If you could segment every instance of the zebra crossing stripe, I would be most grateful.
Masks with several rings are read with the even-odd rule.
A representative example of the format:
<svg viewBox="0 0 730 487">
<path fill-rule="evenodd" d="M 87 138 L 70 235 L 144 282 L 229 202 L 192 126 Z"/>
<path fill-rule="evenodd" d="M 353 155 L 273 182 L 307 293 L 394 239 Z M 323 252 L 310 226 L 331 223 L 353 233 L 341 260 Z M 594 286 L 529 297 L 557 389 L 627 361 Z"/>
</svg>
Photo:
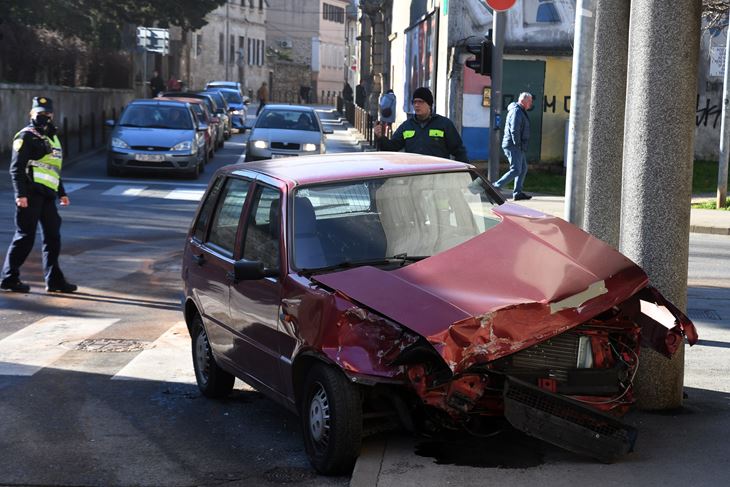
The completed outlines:
<svg viewBox="0 0 730 487">
<path fill-rule="evenodd" d="M 168 193 L 164 198 L 165 199 L 183 200 L 192 201 L 199 201 L 202 197 L 205 191 L 206 190 L 200 189 L 178 189 L 176 188 Z"/>
<path fill-rule="evenodd" d="M 63 187 L 64 185 L 64 189 L 67 194 L 71 193 L 88 186 L 88 184 L 84 183 L 70 183 L 64 182 Z"/>
<path fill-rule="evenodd" d="M 145 186 L 116 185 L 101 194 L 104 196 L 124 196 L 135 197 L 140 195 L 147 187 Z"/>
<path fill-rule="evenodd" d="M 115 375 L 111 380 L 143 380 L 192 384 L 196 383 L 191 354 L 191 340 L 185 323 L 181 321 L 169 329 L 162 335 L 147 349 L 141 352 Z"/>
<path fill-rule="evenodd" d="M 98 333 L 118 321 L 118 319 L 104 319 L 71 317 L 46 317 L 24 328 L 0 341 L 0 375 L 11 376 L 31 376 L 41 369 L 51 365 L 65 354 L 76 347 L 82 340 Z"/>
</svg>

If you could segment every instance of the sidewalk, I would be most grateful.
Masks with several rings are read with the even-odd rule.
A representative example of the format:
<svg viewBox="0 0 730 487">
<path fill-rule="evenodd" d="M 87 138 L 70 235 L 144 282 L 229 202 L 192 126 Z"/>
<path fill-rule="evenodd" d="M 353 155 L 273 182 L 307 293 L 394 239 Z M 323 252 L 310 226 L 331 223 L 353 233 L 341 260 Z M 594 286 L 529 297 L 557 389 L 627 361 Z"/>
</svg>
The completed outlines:
<svg viewBox="0 0 730 487">
<path fill-rule="evenodd" d="M 730 211 L 702 209 L 691 209 L 690 216 L 690 232 L 695 233 L 717 234 L 730 236 Z M 564 218 L 564 196 L 547 196 L 533 195 L 532 200 L 521 200 L 519 204 L 542 212 Z M 693 196 L 693 202 L 709 199 L 710 197 Z"/>
</svg>

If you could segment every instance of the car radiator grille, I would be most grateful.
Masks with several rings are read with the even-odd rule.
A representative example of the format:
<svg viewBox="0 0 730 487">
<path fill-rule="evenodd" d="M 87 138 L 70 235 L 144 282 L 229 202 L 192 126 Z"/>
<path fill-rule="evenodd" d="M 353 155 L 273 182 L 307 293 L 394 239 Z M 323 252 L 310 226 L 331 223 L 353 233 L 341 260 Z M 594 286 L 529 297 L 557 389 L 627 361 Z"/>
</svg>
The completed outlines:
<svg viewBox="0 0 730 487">
<path fill-rule="evenodd" d="M 274 149 L 296 150 L 300 150 L 300 144 L 296 143 L 275 142 L 271 142 L 271 148 Z"/>
<path fill-rule="evenodd" d="M 169 147 L 153 146 L 132 146 L 131 148 L 132 150 L 151 151 L 169 151 L 172 149 L 168 146 Z"/>
<path fill-rule="evenodd" d="M 560 382 L 566 382 L 568 378 L 568 370 L 575 369 L 578 358 L 579 337 L 578 333 L 564 333 L 546 341 L 516 353 L 509 357 L 508 369 L 527 370 L 549 370 L 551 375 Z"/>
</svg>

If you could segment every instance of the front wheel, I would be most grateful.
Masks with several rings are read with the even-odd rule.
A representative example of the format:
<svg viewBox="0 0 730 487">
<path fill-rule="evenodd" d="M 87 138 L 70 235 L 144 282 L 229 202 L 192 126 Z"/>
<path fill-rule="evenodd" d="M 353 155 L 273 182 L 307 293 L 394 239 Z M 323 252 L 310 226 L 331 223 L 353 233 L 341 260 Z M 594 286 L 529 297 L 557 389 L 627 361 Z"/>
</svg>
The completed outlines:
<svg viewBox="0 0 730 487">
<path fill-rule="evenodd" d="M 318 363 L 310 371 L 305 382 L 304 391 L 301 404 L 301 418 L 306 452 L 313 467 L 319 472 L 326 475 L 336 475 L 350 472 L 360 452 L 362 432 L 362 407 L 360 393 L 356 386 L 349 383 L 341 371 Z"/>
<path fill-rule="evenodd" d="M 197 385 L 204 396 L 211 398 L 219 398 L 228 395 L 233 389 L 235 378 L 233 375 L 220 368 L 213 357 L 212 351 L 205 328 L 199 315 L 196 315 L 191 327 L 192 343 L 192 356 Z"/>
</svg>

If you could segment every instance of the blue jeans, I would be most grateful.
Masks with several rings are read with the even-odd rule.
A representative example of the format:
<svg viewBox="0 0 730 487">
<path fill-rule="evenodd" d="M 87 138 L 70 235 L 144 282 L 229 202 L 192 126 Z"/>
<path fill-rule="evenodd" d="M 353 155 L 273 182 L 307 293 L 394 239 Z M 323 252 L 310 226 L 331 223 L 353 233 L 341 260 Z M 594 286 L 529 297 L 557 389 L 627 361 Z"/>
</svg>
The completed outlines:
<svg viewBox="0 0 730 487">
<path fill-rule="evenodd" d="M 515 181 L 513 193 L 515 195 L 522 192 L 527 169 L 527 162 L 525 152 L 516 147 L 502 147 L 509 161 L 510 168 L 508 172 L 503 175 L 500 179 L 493 184 L 496 188 L 500 188 L 514 179 Z"/>
</svg>

